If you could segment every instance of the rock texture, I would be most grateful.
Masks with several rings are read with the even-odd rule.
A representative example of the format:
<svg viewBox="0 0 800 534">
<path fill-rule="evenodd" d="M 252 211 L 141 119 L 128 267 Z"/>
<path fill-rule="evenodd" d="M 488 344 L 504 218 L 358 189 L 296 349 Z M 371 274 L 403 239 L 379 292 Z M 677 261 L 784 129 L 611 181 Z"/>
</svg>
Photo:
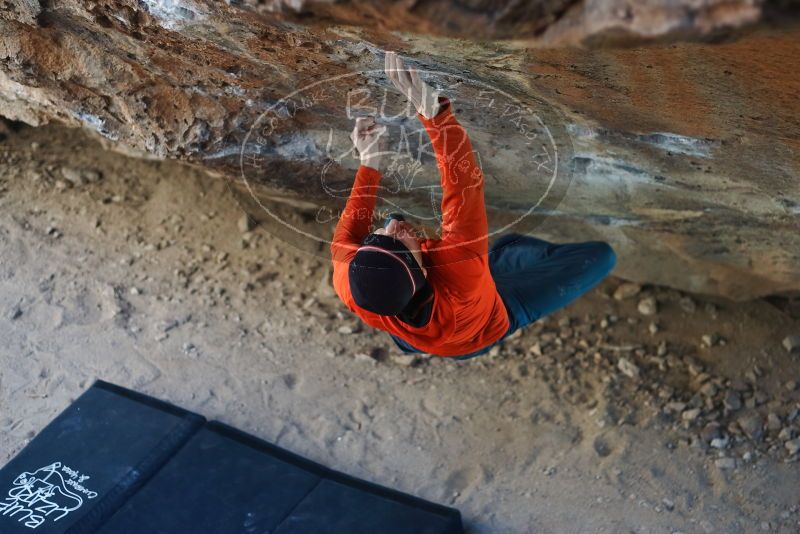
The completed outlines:
<svg viewBox="0 0 800 534">
<path fill-rule="evenodd" d="M 148 157 L 185 159 L 232 179 L 257 198 L 279 197 L 305 207 L 324 206 L 315 216 L 324 224 L 344 202 L 357 160 L 346 155 L 353 115 L 380 108 L 383 122 L 393 127 L 392 144 L 415 156 L 393 169 L 392 184 L 384 193 L 384 206 L 401 205 L 429 227 L 436 224 L 436 168 L 415 131 L 416 118 L 401 115 L 403 102 L 382 74 L 384 49 L 397 50 L 455 102 L 487 177 L 487 197 L 493 229 L 536 232 L 545 237 L 568 240 L 608 239 L 620 254 L 619 276 L 739 299 L 800 289 L 800 104 L 800 32 L 794 24 L 764 25 L 770 13 L 791 14 L 792 2 L 651 0 L 637 3 L 556 0 L 543 2 L 323 2 L 221 3 L 197 0 L 0 0 L 0 115 L 35 125 L 55 120 L 93 130 L 114 147 Z M 657 41 L 647 47 L 599 47 L 641 41 Z M 584 44 L 585 48 L 540 48 L 552 44 Z M 325 250 L 323 234 L 302 239 L 320 238 L 318 250 Z M 461 40 L 457 36 L 508 40 Z"/>
<path fill-rule="evenodd" d="M 712 38 L 763 20 L 785 16 L 791 2 L 771 2 L 760 0 L 647 0 L 632 2 L 625 0 L 542 0 L 530 1 L 508 0 L 417 0 L 402 2 L 387 0 L 353 0 L 344 2 L 291 0 L 251 1 L 244 2 L 265 12 L 279 12 L 302 17 L 382 29 L 475 39 L 513 39 L 529 45 L 617 44 L 669 39 Z"/>
</svg>

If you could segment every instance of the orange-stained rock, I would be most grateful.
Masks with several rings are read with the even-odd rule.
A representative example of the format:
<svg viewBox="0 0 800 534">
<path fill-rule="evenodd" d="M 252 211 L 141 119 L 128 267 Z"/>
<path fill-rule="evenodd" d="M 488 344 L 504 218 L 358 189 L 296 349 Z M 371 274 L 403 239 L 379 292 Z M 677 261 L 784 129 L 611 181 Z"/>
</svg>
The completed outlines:
<svg viewBox="0 0 800 534">
<path fill-rule="evenodd" d="M 760 23 L 789 2 L 649 0 L 641 2 L 592 1 L 492 2 L 326 2 L 238 5 L 207 0 L 55 0 L 0 0 L 0 115 L 38 125 L 53 120 L 93 130 L 112 147 L 132 153 L 193 162 L 234 181 L 266 218 L 256 198 L 276 197 L 316 211 L 319 233 L 308 236 L 284 224 L 287 241 L 316 243 L 313 249 L 324 251 L 329 225 L 346 198 L 357 161 L 349 152 L 353 116 L 374 110 L 389 128 L 392 168 L 387 170 L 381 208 L 404 209 L 430 229 L 438 223 L 438 172 L 413 114 L 403 117 L 404 101 L 383 76 L 383 50 L 396 50 L 453 100 L 459 120 L 468 128 L 486 178 L 486 195 L 493 230 L 526 231 L 559 240 L 607 239 L 617 248 L 619 276 L 740 299 L 800 289 L 800 30 L 790 23 L 773 26 Z M 584 47 L 544 48 L 567 43 Z"/>
</svg>

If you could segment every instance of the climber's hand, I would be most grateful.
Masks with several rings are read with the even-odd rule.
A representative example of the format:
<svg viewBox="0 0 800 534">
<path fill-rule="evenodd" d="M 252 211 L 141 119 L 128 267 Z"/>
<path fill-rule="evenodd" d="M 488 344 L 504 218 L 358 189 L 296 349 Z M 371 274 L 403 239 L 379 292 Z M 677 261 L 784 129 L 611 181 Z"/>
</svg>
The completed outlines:
<svg viewBox="0 0 800 534">
<path fill-rule="evenodd" d="M 387 51 L 385 55 L 385 72 L 396 88 L 407 97 L 421 115 L 427 118 L 433 118 L 439 111 L 438 93 L 429 85 L 421 80 L 416 69 L 407 67 L 395 52 Z"/>
<path fill-rule="evenodd" d="M 350 137 L 360 157 L 361 164 L 379 170 L 379 165 L 382 154 L 382 146 L 383 135 L 386 131 L 386 127 L 376 123 L 374 117 L 357 117 L 354 128 Z"/>
</svg>

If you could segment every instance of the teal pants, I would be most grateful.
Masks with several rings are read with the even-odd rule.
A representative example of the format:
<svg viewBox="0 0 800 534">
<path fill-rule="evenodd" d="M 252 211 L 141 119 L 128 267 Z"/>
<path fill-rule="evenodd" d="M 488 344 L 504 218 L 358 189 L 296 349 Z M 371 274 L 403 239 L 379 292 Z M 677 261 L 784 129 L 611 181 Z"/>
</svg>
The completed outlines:
<svg viewBox="0 0 800 534">
<path fill-rule="evenodd" d="M 489 255 L 490 270 L 499 294 L 506 307 L 509 318 L 509 328 L 502 338 L 495 343 L 471 353 L 455 357 L 457 359 L 467 359 L 487 353 L 491 348 L 516 331 L 566 306 L 594 287 L 610 273 L 616 262 L 616 254 L 606 242 L 594 241 L 578 243 L 556 244 L 532 237 L 516 234 L 509 234 L 496 240 L 490 248 Z M 406 353 L 423 353 L 396 336 L 390 335 L 398 347 Z"/>
</svg>

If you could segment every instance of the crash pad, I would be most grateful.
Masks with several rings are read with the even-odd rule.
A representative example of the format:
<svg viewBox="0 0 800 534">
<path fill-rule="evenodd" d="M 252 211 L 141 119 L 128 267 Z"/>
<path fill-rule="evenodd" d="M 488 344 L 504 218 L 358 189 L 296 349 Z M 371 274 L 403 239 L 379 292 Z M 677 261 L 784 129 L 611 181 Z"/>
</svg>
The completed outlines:
<svg viewBox="0 0 800 534">
<path fill-rule="evenodd" d="M 209 533 L 352 533 L 357 532 L 453 534 L 463 532 L 459 511 L 337 472 L 220 422 L 208 422 L 201 416 L 136 392 L 99 380 L 36 436 L 16 457 L 0 470 L 0 533 L 13 534 L 26 532 L 127 534 L 204 532 Z"/>
</svg>

